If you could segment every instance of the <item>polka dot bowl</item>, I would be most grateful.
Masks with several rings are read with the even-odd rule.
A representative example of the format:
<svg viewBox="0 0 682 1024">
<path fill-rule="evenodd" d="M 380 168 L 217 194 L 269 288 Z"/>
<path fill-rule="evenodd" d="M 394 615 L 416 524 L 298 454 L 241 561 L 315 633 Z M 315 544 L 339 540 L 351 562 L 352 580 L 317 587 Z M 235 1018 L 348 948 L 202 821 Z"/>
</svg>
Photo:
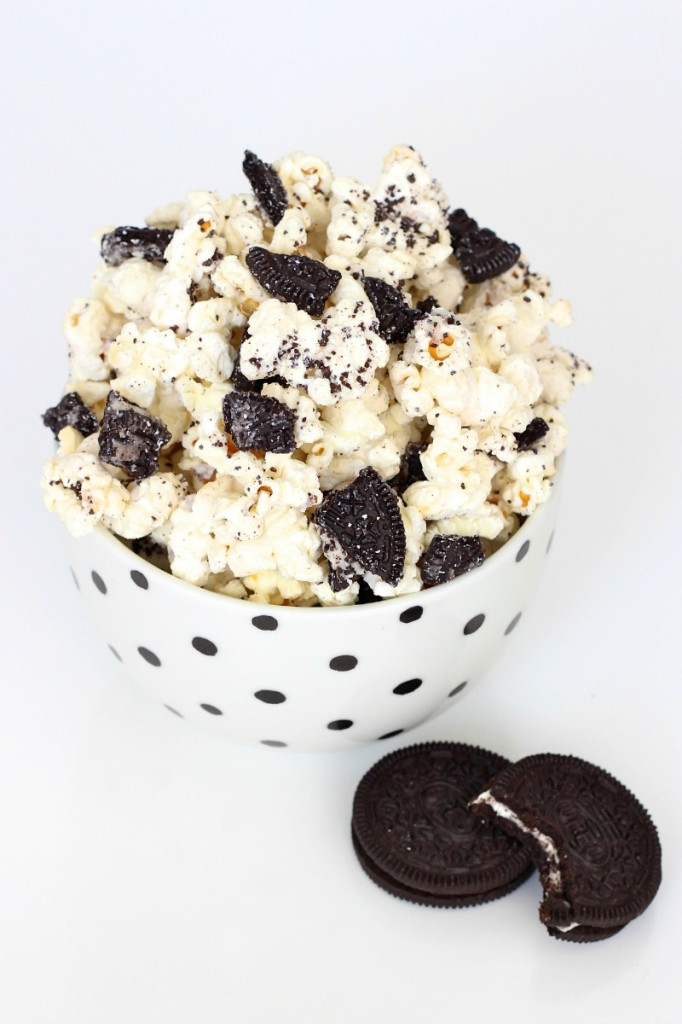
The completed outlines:
<svg viewBox="0 0 682 1024">
<path fill-rule="evenodd" d="M 172 713 L 234 741 L 274 748 L 317 751 L 345 749 L 395 736 L 451 708 L 501 653 L 523 616 L 537 586 L 553 534 L 559 500 L 556 486 L 548 502 L 534 513 L 511 540 L 476 569 L 447 583 L 410 596 L 349 608 L 299 608 L 263 606 L 218 595 L 185 583 L 143 561 L 103 528 L 67 542 L 72 575 L 119 669 Z"/>
</svg>

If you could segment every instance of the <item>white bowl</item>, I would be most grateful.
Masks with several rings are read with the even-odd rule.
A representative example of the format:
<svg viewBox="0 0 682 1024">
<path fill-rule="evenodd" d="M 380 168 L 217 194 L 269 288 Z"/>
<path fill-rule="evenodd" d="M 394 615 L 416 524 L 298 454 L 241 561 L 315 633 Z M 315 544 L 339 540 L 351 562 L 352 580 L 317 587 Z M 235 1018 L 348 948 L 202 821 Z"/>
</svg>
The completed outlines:
<svg viewBox="0 0 682 1024">
<path fill-rule="evenodd" d="M 69 558 L 74 578 L 98 628 L 122 672 L 176 714 L 232 741 L 298 750 L 342 750 L 399 734 L 447 710 L 495 660 L 526 611 L 539 580 L 554 531 L 559 495 L 558 479 L 551 496 L 504 546 L 474 570 L 450 582 L 419 593 L 360 606 L 336 608 L 308 608 L 264 606 L 219 595 L 187 584 L 149 564 L 101 527 L 81 539 L 68 538 Z"/>
</svg>

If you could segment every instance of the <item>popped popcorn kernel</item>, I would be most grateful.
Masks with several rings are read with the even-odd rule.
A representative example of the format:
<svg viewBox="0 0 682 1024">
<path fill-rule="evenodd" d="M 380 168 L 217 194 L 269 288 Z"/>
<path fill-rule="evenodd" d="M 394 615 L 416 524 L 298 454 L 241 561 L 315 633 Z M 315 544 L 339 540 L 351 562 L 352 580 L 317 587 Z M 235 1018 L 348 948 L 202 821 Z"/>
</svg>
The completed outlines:
<svg viewBox="0 0 682 1024">
<path fill-rule="evenodd" d="M 92 296 L 75 299 L 63 318 L 70 360 L 67 386 L 42 416 L 58 443 L 42 474 L 45 502 L 77 537 L 100 524 L 177 578 L 234 599 L 279 606 L 343 606 L 417 592 L 476 566 L 508 540 L 549 496 L 568 431 L 560 408 L 592 374 L 589 364 L 555 342 L 553 332 L 572 324 L 570 303 L 553 297 L 549 277 L 532 270 L 526 255 L 450 201 L 416 149 L 398 144 L 387 154 L 375 185 L 339 176 L 318 156 L 295 151 L 269 164 L 247 149 L 243 165 L 247 190 L 224 197 L 212 189 L 190 191 L 183 201 L 160 204 L 140 226 L 107 226 L 93 235 L 101 257 L 93 274 Z"/>
</svg>

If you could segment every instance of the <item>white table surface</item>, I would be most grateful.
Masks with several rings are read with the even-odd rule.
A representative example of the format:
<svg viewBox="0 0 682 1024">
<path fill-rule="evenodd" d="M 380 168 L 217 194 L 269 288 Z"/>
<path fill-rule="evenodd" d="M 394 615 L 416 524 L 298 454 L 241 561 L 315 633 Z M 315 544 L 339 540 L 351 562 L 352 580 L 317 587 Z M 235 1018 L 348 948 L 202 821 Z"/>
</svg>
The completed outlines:
<svg viewBox="0 0 682 1024">
<path fill-rule="evenodd" d="M 4 17 L 2 282 L 8 322 L 3 332 L 3 669 L 0 679 L 0 1022 L 10 1024 L 432 1024 L 443 1020 L 668 1023 L 679 1019 L 680 819 L 680 293 L 679 4 L 662 2 L 373 4 L 169 3 L 53 4 L 27 0 Z M 595 364 L 596 380 L 568 406 L 571 437 L 560 527 L 539 596 L 497 666 L 446 715 L 401 738 L 340 755 L 306 755 L 233 747 L 187 726 L 120 679 L 107 651 L 87 635 L 61 550 L 62 525 L 43 509 L 37 481 L 51 442 L 39 414 L 59 396 L 67 363 L 60 317 L 73 296 L 86 293 L 95 255 L 88 235 L 102 223 L 135 223 L 156 205 L 196 188 L 242 189 L 241 153 L 248 146 L 269 160 L 298 147 L 323 154 L 338 172 L 374 180 L 384 153 L 397 141 L 413 142 L 445 185 L 451 199 L 523 246 L 536 269 L 551 272 L 556 294 L 573 300 L 576 325 L 560 339 Z M 537 879 L 502 901 L 464 911 L 429 910 L 393 899 L 367 880 L 354 859 L 348 833 L 351 798 L 361 775 L 380 755 L 409 741 L 446 738 L 481 744 L 513 758 L 545 750 L 574 753 L 605 766 L 638 795 L 658 823 L 664 850 L 664 885 L 649 911 L 612 940 L 586 947 L 551 940 L 537 921 Z"/>
</svg>

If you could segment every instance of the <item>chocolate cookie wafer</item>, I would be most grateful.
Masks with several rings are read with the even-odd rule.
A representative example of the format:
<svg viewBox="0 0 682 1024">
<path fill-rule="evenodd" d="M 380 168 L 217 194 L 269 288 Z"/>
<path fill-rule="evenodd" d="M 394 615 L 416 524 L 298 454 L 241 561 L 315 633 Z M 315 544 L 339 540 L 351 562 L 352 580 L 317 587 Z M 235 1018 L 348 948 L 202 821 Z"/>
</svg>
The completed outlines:
<svg viewBox="0 0 682 1024">
<path fill-rule="evenodd" d="M 510 763 L 503 757 L 470 745 L 448 742 L 431 742 L 404 748 L 387 755 L 374 765 L 362 779 L 355 793 L 352 818 L 352 839 L 360 864 L 372 880 L 394 895 L 421 904 L 443 907 L 466 907 L 499 898 L 520 885 L 532 871 L 531 859 L 523 844 L 469 812 L 468 802 L 493 776 Z"/>
<path fill-rule="evenodd" d="M 647 811 L 625 787 L 603 769 L 573 756 L 543 754 L 527 757 L 505 768 L 470 805 L 473 812 L 496 825 L 525 844 L 539 871 L 543 887 L 540 918 L 552 936 L 569 941 L 595 941 L 614 934 L 648 908 L 661 882 L 661 851 L 657 831 Z"/>
</svg>

